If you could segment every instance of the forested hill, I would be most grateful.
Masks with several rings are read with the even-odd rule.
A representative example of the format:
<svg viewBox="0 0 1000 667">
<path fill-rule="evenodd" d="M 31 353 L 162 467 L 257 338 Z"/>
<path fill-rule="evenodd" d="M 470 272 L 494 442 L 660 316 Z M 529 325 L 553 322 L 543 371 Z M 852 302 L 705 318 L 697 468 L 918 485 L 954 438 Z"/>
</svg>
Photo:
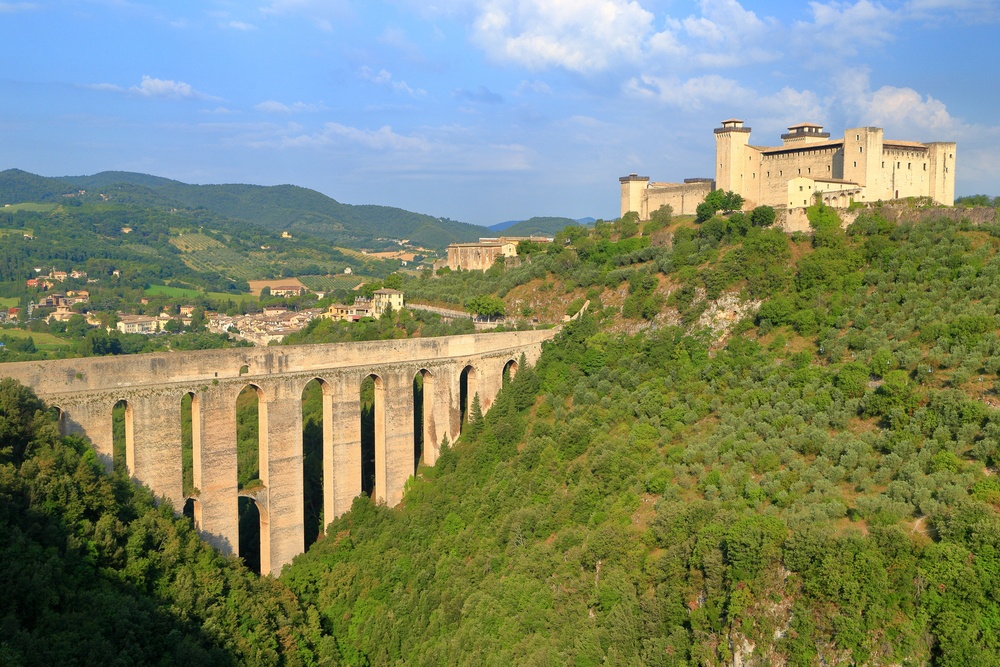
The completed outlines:
<svg viewBox="0 0 1000 667">
<path fill-rule="evenodd" d="M 385 206 L 344 204 L 313 190 L 292 185 L 266 186 L 232 184 L 228 185 L 191 185 L 168 179 L 143 174 L 109 171 L 90 176 L 48 178 L 17 170 L 0 171 L 0 203 L 9 204 L 28 202 L 62 202 L 65 195 L 85 190 L 82 201 L 96 200 L 160 207 L 202 209 L 274 232 L 305 233 L 345 247 L 378 247 L 378 238 L 408 239 L 414 244 L 438 250 L 453 242 L 475 241 L 487 231 L 482 227 Z"/>
<path fill-rule="evenodd" d="M 524 244 L 518 264 L 405 281 L 406 293 L 493 295 L 524 318 L 537 309 L 587 310 L 546 346 L 535 368 L 522 363 L 484 416 L 473 398 L 461 437 L 431 468 L 421 466 L 398 507 L 378 506 L 363 496 L 275 581 L 253 582 L 191 540 L 191 532 L 124 481 L 102 477 L 80 440 L 58 440 L 40 404 L 16 389 L 0 385 L 0 540 L 0 581 L 19 584 L 0 600 L 0 659 L 19 664 L 85 664 L 91 634 L 104 642 L 91 664 L 118 647 L 143 646 L 121 663 L 183 663 L 180 651 L 264 664 L 431 665 L 879 666 L 1000 666 L 1000 225 L 943 219 L 890 221 L 878 207 L 865 210 L 845 230 L 832 208 L 810 208 L 811 232 L 789 235 L 770 227 L 770 215 L 716 214 L 697 224 L 664 216 L 639 228 L 633 219 L 567 228 L 553 244 Z M 320 444 L 322 419 L 311 408 L 304 425 Z M 125 608 L 126 625 L 100 622 L 114 608 Z M 97 599 L 84 619 L 70 613 L 90 597 Z"/>
</svg>

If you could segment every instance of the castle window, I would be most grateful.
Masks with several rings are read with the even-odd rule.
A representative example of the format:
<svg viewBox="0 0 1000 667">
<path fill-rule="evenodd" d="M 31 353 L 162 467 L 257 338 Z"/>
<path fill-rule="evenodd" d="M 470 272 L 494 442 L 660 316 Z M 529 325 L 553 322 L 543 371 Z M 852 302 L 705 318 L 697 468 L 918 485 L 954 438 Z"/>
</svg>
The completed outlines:
<svg viewBox="0 0 1000 667">
<path fill-rule="evenodd" d="M 884 170 L 885 167 L 885 163 L 886 162 L 882 161 L 881 165 Z"/>
<path fill-rule="evenodd" d="M 860 140 L 860 134 L 857 134 L 856 136 L 856 140 Z"/>
<path fill-rule="evenodd" d="M 831 166 L 829 165 L 827 165 L 827 171 L 830 172 L 831 170 Z"/>
<path fill-rule="evenodd" d="M 897 168 L 900 168 L 901 166 L 901 162 L 898 161 L 897 164 Z"/>
<path fill-rule="evenodd" d="M 857 162 L 855 161 L 853 161 L 853 167 L 857 167 Z"/>
<path fill-rule="evenodd" d="M 927 169 L 927 164 L 925 163 L 923 163 L 923 170 L 926 171 Z"/>
<path fill-rule="evenodd" d="M 779 177 L 782 176 L 782 170 L 779 170 Z"/>
<path fill-rule="evenodd" d="M 768 172 L 766 174 L 769 179 L 770 176 L 770 171 L 766 171 Z"/>
<path fill-rule="evenodd" d="M 799 188 L 800 191 L 803 191 L 803 186 L 800 185 Z"/>
<path fill-rule="evenodd" d="M 863 146 L 859 146 L 859 153 L 863 153 Z"/>
<path fill-rule="evenodd" d="M 908 162 L 908 169 L 911 169 L 912 165 L 913 164 Z"/>
<path fill-rule="evenodd" d="M 797 171 L 800 176 L 801 174 L 801 168 L 798 168 Z"/>
</svg>

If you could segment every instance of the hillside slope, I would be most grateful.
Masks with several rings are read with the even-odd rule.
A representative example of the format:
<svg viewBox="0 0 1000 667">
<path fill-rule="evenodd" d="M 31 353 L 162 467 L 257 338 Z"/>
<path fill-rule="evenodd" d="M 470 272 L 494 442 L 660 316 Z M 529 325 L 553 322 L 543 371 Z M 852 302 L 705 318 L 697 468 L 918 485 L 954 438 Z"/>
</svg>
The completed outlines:
<svg viewBox="0 0 1000 667">
<path fill-rule="evenodd" d="M 674 227 L 672 244 L 622 253 L 609 245 L 537 258 L 547 282 L 592 290 L 592 310 L 546 348 L 535 370 L 521 369 L 486 417 L 468 424 L 460 442 L 410 487 L 401 507 L 389 510 L 362 499 L 281 577 L 307 605 L 316 609 L 344 664 L 809 665 L 1000 665 L 1000 482 L 1000 416 L 995 395 L 1000 363 L 998 305 L 1000 227 L 957 226 L 947 221 L 893 225 L 870 213 L 845 233 L 821 209 L 813 237 L 754 230 L 723 217 L 684 233 Z M 725 343 L 694 322 L 733 289 L 763 303 L 757 315 L 734 324 Z M 609 326 L 623 316 L 657 325 L 637 335 L 610 333 Z M 624 281 L 630 293 L 620 310 L 600 305 Z"/>
<path fill-rule="evenodd" d="M 236 219 L 273 232 L 286 231 L 304 233 L 348 247 L 377 247 L 379 238 L 410 239 L 414 244 L 440 249 L 452 242 L 477 240 L 485 232 L 483 227 L 384 206 L 343 204 L 316 191 L 292 185 L 264 186 L 234 184 L 224 185 L 191 185 L 164 178 L 128 172 L 104 172 L 90 176 L 47 178 L 16 170 L 0 171 L 0 203 L 61 202 L 64 195 L 86 190 L 85 201 L 103 195 L 113 202 L 163 207 L 202 208 L 221 216 Z"/>
</svg>

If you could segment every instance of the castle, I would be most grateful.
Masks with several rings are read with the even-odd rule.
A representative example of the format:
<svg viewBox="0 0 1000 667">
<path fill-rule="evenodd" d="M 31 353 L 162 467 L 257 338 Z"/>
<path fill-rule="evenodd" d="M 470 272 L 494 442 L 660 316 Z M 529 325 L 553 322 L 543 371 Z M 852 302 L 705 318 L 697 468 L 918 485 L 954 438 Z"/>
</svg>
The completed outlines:
<svg viewBox="0 0 1000 667">
<path fill-rule="evenodd" d="M 671 205 L 675 214 L 694 214 L 697 206 L 712 189 L 719 189 L 739 193 L 745 199 L 745 209 L 765 205 L 792 210 L 813 204 L 818 193 L 829 206 L 846 208 L 850 203 L 926 196 L 940 205 L 954 204 L 956 143 L 952 142 L 922 142 L 885 140 L 882 128 L 870 127 L 847 129 L 842 139 L 831 139 L 821 125 L 802 123 L 788 127 L 788 133 L 781 135 L 782 145 L 774 147 L 754 146 L 749 143 L 751 129 L 738 119 L 730 119 L 714 130 L 716 141 L 716 179 L 686 179 L 682 184 L 650 182 L 649 177 L 632 174 L 621 178 L 621 215 L 634 210 L 643 221 L 664 204 Z"/>
</svg>

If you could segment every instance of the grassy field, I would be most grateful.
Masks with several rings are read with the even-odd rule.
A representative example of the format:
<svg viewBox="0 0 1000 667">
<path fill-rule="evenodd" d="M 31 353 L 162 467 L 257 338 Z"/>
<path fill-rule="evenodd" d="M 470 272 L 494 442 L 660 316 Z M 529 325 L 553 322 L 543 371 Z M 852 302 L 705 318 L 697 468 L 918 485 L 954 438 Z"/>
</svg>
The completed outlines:
<svg viewBox="0 0 1000 667">
<path fill-rule="evenodd" d="M 0 238 L 10 235 L 25 235 L 23 234 L 33 235 L 34 231 L 32 228 L 0 228 Z"/>
<path fill-rule="evenodd" d="M 34 340 L 36 347 L 42 350 L 56 350 L 68 347 L 72 343 L 46 332 L 32 332 L 19 329 L 1 329 L 0 333 L 4 334 L 12 338 L 26 338 L 30 336 Z"/>
<path fill-rule="evenodd" d="M 231 300 L 238 303 L 245 301 L 256 301 L 257 297 L 248 293 L 237 294 L 214 292 L 204 293 L 195 289 L 178 287 L 166 285 L 153 285 L 145 290 L 145 294 L 149 296 L 165 295 L 171 298 L 181 298 L 192 299 L 199 298 L 203 296 L 214 299 L 221 300 Z"/>
<path fill-rule="evenodd" d="M 17 297 L 0 297 L 0 307 L 4 307 L 9 308 L 18 306 L 19 300 Z"/>
<path fill-rule="evenodd" d="M 341 275 L 331 276 L 320 276 L 316 275 L 306 276 L 300 276 L 300 281 L 309 288 L 314 290 L 331 291 L 335 289 L 353 289 L 361 283 L 369 281 L 373 279 L 367 277 L 355 275 Z"/>
<path fill-rule="evenodd" d="M 50 212 L 56 209 L 59 205 L 51 203 L 18 203 L 20 204 L 5 205 L 3 208 L 4 211 L 11 212 L 21 211 Z"/>
</svg>

